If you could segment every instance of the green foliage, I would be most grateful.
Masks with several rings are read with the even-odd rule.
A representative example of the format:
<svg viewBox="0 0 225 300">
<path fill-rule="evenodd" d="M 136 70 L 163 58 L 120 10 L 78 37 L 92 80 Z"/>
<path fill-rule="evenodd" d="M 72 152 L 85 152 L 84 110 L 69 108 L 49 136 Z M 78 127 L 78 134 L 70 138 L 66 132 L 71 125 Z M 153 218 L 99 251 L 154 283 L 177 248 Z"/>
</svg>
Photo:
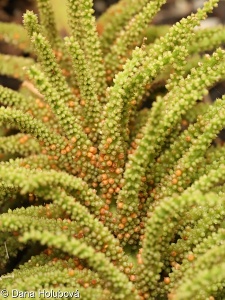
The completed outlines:
<svg viewBox="0 0 225 300">
<path fill-rule="evenodd" d="M 24 16 L 24 28 L 18 25 L 0 24 L 0 38 L 30 54 L 29 58 L 0 55 L 0 73 L 22 80 L 21 88 L 16 92 L 0 85 L 0 158 L 0 268 L 1 274 L 0 289 L 27 291 L 50 290 L 68 293 L 79 291 L 81 299 L 122 300 L 177 299 L 224 299 L 225 235 L 225 185 L 224 144 L 217 139 L 218 135 L 225 125 L 225 96 L 212 103 L 205 102 L 205 98 L 211 88 L 225 78 L 225 52 L 222 48 L 225 38 L 223 26 L 201 30 L 198 26 L 217 5 L 217 0 L 205 1 L 204 7 L 170 27 L 149 25 L 152 19 L 166 1 L 124 0 L 113 6 L 97 21 L 93 17 L 92 0 L 67 0 L 68 22 L 71 34 L 64 39 L 58 34 L 54 14 L 54 0 L 37 0 L 41 20 L 33 13 L 28 11 Z M 153 100 L 151 109 L 142 108 L 149 99 Z"/>
</svg>

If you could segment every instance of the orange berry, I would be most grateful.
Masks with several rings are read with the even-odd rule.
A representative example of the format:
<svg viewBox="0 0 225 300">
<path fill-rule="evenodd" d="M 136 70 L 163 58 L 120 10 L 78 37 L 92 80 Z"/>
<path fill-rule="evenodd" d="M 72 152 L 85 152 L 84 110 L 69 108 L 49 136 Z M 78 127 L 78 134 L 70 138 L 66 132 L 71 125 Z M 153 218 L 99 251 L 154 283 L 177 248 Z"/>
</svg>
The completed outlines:
<svg viewBox="0 0 225 300">
<path fill-rule="evenodd" d="M 104 210 L 106 209 L 102 208 L 100 210 L 100 214 L 103 215 L 104 215 L 106 211 Z"/>
<path fill-rule="evenodd" d="M 172 179 L 172 184 L 176 185 L 178 182 L 179 181 L 175 178 Z"/>
<path fill-rule="evenodd" d="M 125 236 L 125 238 L 129 239 L 130 238 L 130 234 L 128 233 L 126 233 Z"/>
<path fill-rule="evenodd" d="M 170 282 L 170 278 L 168 277 L 164 277 L 164 282 L 165 284 L 169 284 Z"/>
<path fill-rule="evenodd" d="M 68 275 L 70 276 L 74 276 L 75 272 L 74 270 L 70 269 L 69 268 Z"/>
<path fill-rule="evenodd" d="M 108 180 L 110 184 L 114 184 L 114 182 L 115 182 L 113 178 L 109 178 L 109 180 Z"/>
<path fill-rule="evenodd" d="M 112 164 L 112 161 L 108 160 L 110 161 L 107 161 L 106 165 L 107 163 L 107 166 L 112 166 L 113 162 Z"/>
<path fill-rule="evenodd" d="M 97 148 L 93 147 L 90 147 L 89 151 L 94 154 L 98 153 L 97 152 Z"/>
<path fill-rule="evenodd" d="M 113 188 L 109 188 L 108 191 L 108 193 L 113 194 L 114 193 L 114 189 Z"/>
<path fill-rule="evenodd" d="M 195 258 L 194 254 L 189 254 L 188 257 L 187 257 L 190 262 L 194 260 Z"/>
<path fill-rule="evenodd" d="M 171 256 L 175 257 L 177 254 L 177 252 L 176 251 L 172 251 L 171 254 Z"/>
<path fill-rule="evenodd" d="M 123 171 L 119 168 L 118 168 L 115 170 L 116 174 L 119 174 Z"/>
<path fill-rule="evenodd" d="M 123 237 L 123 235 L 122 234 L 118 234 L 117 237 L 120 241 Z"/>
<path fill-rule="evenodd" d="M 124 216 L 121 220 L 121 223 L 125 224 L 127 222 L 127 218 L 125 217 Z"/>
<path fill-rule="evenodd" d="M 107 179 L 108 178 L 107 174 L 103 174 L 101 175 L 103 180 Z"/>
<path fill-rule="evenodd" d="M 131 275 L 130 277 L 130 281 L 136 281 L 136 276 L 135 275 Z"/>
<path fill-rule="evenodd" d="M 79 149 L 76 154 L 76 157 L 80 157 L 82 154 L 82 153 Z"/>
<path fill-rule="evenodd" d="M 120 153 L 118 156 L 119 159 L 123 159 L 124 157 L 124 153 Z"/>
<path fill-rule="evenodd" d="M 182 171 L 178 169 L 178 171 L 177 169 L 175 173 L 176 175 L 177 176 L 181 176 L 182 175 Z"/>
<path fill-rule="evenodd" d="M 44 116 L 42 119 L 44 123 L 45 121 L 45 123 L 49 121 L 49 117 L 48 116 Z"/>
<path fill-rule="evenodd" d="M 70 107 L 74 107 L 75 105 L 74 101 L 69 101 L 68 106 Z"/>
<path fill-rule="evenodd" d="M 122 209 L 123 207 L 123 203 L 122 202 L 118 202 L 117 205 L 118 209 Z"/>
<path fill-rule="evenodd" d="M 191 137 L 190 136 L 186 136 L 186 141 L 189 142 L 191 141 Z"/>
<path fill-rule="evenodd" d="M 112 141 L 112 138 L 107 138 L 107 140 L 106 140 L 108 144 L 112 143 L 113 139 Z"/>
<path fill-rule="evenodd" d="M 72 143 L 75 143 L 77 141 L 76 137 L 72 137 L 71 140 Z"/>
<path fill-rule="evenodd" d="M 92 131 L 91 130 L 89 127 L 85 127 L 87 128 L 84 128 L 85 133 L 88 134 Z"/>
<path fill-rule="evenodd" d="M 136 213 L 132 213 L 131 216 L 131 218 L 137 218 L 137 214 Z"/>
</svg>

